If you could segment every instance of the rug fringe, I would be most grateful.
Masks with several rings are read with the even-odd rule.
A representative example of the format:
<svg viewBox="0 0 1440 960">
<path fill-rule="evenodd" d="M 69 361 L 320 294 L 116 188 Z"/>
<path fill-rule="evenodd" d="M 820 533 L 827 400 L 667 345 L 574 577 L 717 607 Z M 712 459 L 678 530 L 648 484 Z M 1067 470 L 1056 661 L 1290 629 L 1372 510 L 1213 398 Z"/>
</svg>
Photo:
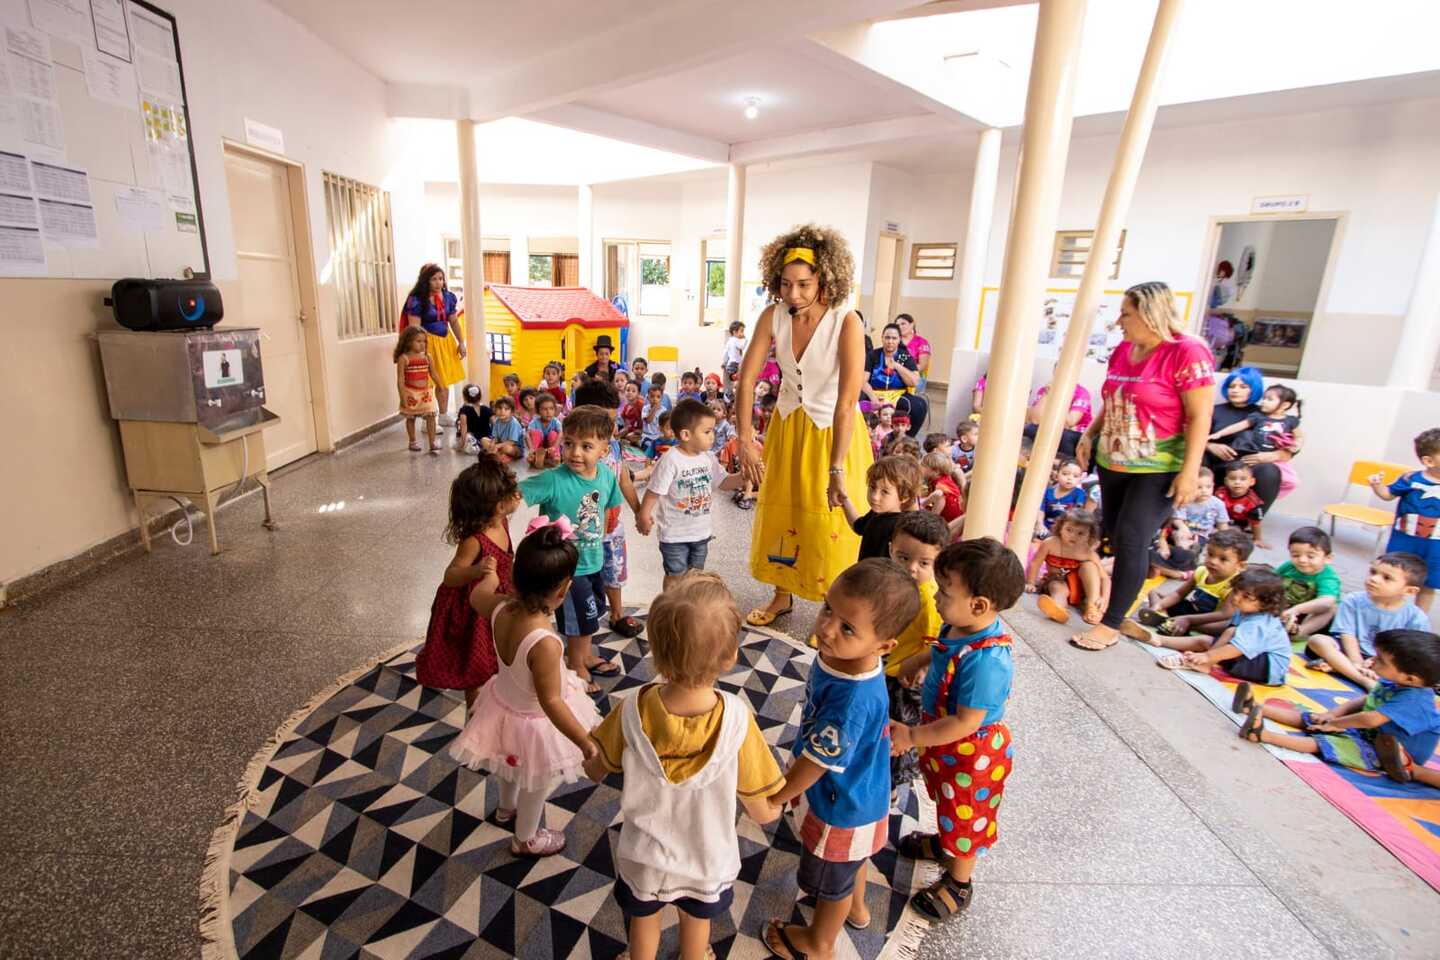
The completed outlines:
<svg viewBox="0 0 1440 960">
<path fill-rule="evenodd" d="M 252 757 L 237 783 L 239 797 L 225 809 L 221 823 L 213 833 L 205 854 L 199 888 L 200 909 L 199 916 L 200 960 L 237 960 L 228 900 L 228 876 L 234 845 L 244 813 L 254 805 L 256 784 L 282 743 L 287 741 L 302 721 L 327 700 L 371 670 L 424 642 L 422 638 L 407 641 L 373 656 L 358 667 L 341 676 L 293 711 Z"/>
</svg>

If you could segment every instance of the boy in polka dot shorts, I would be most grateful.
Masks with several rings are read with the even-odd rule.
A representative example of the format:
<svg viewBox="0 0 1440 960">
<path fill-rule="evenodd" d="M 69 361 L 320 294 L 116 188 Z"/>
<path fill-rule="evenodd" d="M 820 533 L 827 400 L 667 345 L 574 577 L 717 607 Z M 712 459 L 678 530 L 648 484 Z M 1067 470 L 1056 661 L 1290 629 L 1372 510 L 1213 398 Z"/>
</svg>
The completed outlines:
<svg viewBox="0 0 1440 960">
<path fill-rule="evenodd" d="M 911 726 L 895 723 L 891 726 L 892 754 L 918 747 L 922 776 L 936 805 L 939 834 L 909 834 L 898 847 L 902 857 L 940 861 L 945 866 L 939 881 L 910 900 L 918 912 L 939 921 L 966 910 L 973 896 L 971 882 L 977 857 L 993 846 L 998 836 L 997 819 L 1005 782 L 1013 766 L 1013 741 L 1003 718 L 1013 679 L 1011 641 L 998 614 L 1016 603 L 1024 591 L 1025 574 L 1016 556 L 992 537 L 947 545 L 935 562 L 936 606 L 946 626 L 932 648 L 907 659 L 901 669 L 901 681 L 927 670 L 922 691 L 922 724 Z"/>
</svg>

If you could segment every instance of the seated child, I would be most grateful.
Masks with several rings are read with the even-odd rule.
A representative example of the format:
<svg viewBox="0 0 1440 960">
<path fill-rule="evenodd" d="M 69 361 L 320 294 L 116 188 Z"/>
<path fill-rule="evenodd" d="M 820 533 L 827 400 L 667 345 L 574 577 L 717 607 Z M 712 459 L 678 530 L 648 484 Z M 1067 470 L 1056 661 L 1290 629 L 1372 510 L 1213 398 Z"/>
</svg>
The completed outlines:
<svg viewBox="0 0 1440 960">
<path fill-rule="evenodd" d="M 648 389 L 646 402 L 642 411 L 642 422 L 640 440 L 640 445 L 649 456 L 655 440 L 659 438 L 661 433 L 660 420 L 661 414 L 668 411 L 669 407 L 664 402 L 663 387 L 652 384 Z"/>
<path fill-rule="evenodd" d="M 482 395 L 480 387 L 474 384 L 466 384 L 462 390 L 463 403 L 457 415 L 457 448 L 467 454 L 473 455 L 478 454 L 482 441 L 490 436 L 490 427 L 493 414 L 491 408 L 481 403 Z"/>
<path fill-rule="evenodd" d="M 1230 612 L 1221 608 L 1231 589 L 1233 579 L 1245 566 L 1254 546 L 1248 535 L 1235 528 L 1216 531 L 1207 545 L 1202 564 L 1171 593 L 1162 595 L 1158 589 L 1149 594 L 1148 603 L 1137 612 L 1136 619 L 1144 625 L 1156 628 L 1164 635 L 1183 636 L 1197 630 L 1216 636 L 1230 619 Z"/>
<path fill-rule="evenodd" d="M 489 438 L 481 441 L 481 447 L 484 452 L 494 454 L 505 463 L 510 463 L 520 459 L 523 453 L 524 431 L 514 414 L 514 403 L 508 395 L 495 400 L 493 406 L 493 416 Z"/>
<path fill-rule="evenodd" d="M 892 720 L 913 725 L 921 722 L 920 686 L 924 678 L 924 672 L 912 676 L 906 684 L 900 684 L 899 675 L 903 663 L 911 657 L 927 651 L 941 631 L 942 623 L 935 604 L 936 585 L 933 563 L 949 540 L 948 526 L 935 514 L 928 511 L 914 510 L 902 514 L 890 541 L 890 558 L 905 568 L 917 585 L 920 595 L 920 611 L 901 634 L 895 647 L 885 658 L 886 689 L 889 700 L 889 715 Z M 920 776 L 918 754 L 913 750 L 890 757 L 892 801 L 901 784 L 910 784 Z"/>
<path fill-rule="evenodd" d="M 1223 486 L 1217 491 L 1217 496 L 1227 510 L 1230 523 L 1236 528 L 1249 534 L 1255 546 L 1263 549 L 1268 547 L 1261 537 L 1261 523 L 1264 515 L 1263 500 L 1254 492 L 1255 478 L 1251 467 L 1245 464 L 1231 467 L 1225 474 Z"/>
<path fill-rule="evenodd" d="M 1012 642 L 998 614 L 1018 602 L 1026 580 L 1018 558 L 1001 543 L 989 537 L 949 544 L 935 562 L 937 608 L 946 625 L 932 648 L 908 659 L 899 672 L 902 684 L 925 670 L 922 692 L 922 725 L 891 724 L 891 751 L 896 754 L 918 747 L 928 793 L 934 798 L 941 834 L 908 834 L 897 847 L 901 856 L 942 862 L 940 880 L 911 897 L 911 906 L 933 920 L 944 920 L 967 909 L 973 896 L 971 881 L 978 856 L 993 847 L 998 835 L 997 819 L 1006 779 L 1013 767 L 1014 740 L 1003 720 L 1013 678 Z"/>
<path fill-rule="evenodd" d="M 707 405 L 716 418 L 714 440 L 711 452 L 719 457 L 731 439 L 737 436 L 736 426 L 732 423 L 728 405 L 722 396 L 710 401 Z"/>
<path fill-rule="evenodd" d="M 541 391 L 538 396 L 536 407 L 536 416 L 531 421 L 526 431 L 527 443 L 527 461 L 532 468 L 541 469 L 557 465 L 561 456 L 561 421 L 557 415 L 558 405 L 550 391 Z"/>
<path fill-rule="evenodd" d="M 546 364 L 542 373 L 543 381 L 540 389 L 542 393 L 547 393 L 555 399 L 557 412 L 563 412 L 568 406 L 567 402 L 568 396 L 563 380 L 563 369 L 559 363 L 553 362 Z"/>
<path fill-rule="evenodd" d="M 944 454 L 953 462 L 953 440 L 947 434 L 936 432 L 926 434 L 922 442 L 922 451 L 926 454 L 938 451 Z"/>
<path fill-rule="evenodd" d="M 1375 654 L 1374 639 L 1378 633 L 1387 630 L 1429 630 L 1428 618 L 1413 601 L 1428 574 L 1426 564 L 1412 553 L 1385 553 L 1371 562 L 1363 590 L 1345 595 L 1340 602 L 1328 635 L 1318 633 L 1310 636 L 1307 650 L 1324 661 L 1328 668 L 1368 690 L 1374 686 L 1377 677 L 1370 665 Z"/>
<path fill-rule="evenodd" d="M 774 412 L 778 404 L 778 393 L 769 393 L 759 402 L 759 414 L 757 418 L 755 427 L 757 435 L 763 439 L 764 434 L 773 420 Z"/>
<path fill-rule="evenodd" d="M 1290 636 L 1302 640 L 1325 629 L 1333 618 L 1341 593 L 1341 579 L 1331 566 L 1332 548 L 1330 537 L 1317 526 L 1299 527 L 1291 533 L 1288 542 L 1289 560 L 1281 564 L 1276 571 L 1285 581 L 1285 609 L 1280 616 Z"/>
<path fill-rule="evenodd" d="M 1258 702 L 1247 683 L 1237 688 L 1231 709 L 1247 714 L 1238 736 L 1253 742 L 1266 743 L 1322 757 L 1325 761 L 1365 771 L 1381 770 L 1394 781 L 1407 782 L 1413 778 L 1440 787 L 1440 771 L 1424 769 L 1440 740 L 1440 714 L 1437 710 L 1434 686 L 1440 682 L 1440 637 L 1424 630 L 1392 629 L 1375 634 L 1373 670 L 1376 677 L 1367 695 L 1352 699 L 1330 711 L 1317 714 L 1282 705 Z M 1306 731 L 1307 735 L 1283 734 L 1264 728 L 1265 718 Z"/>
<path fill-rule="evenodd" d="M 1167 669 L 1186 669 L 1208 674 L 1216 665 L 1235 678 L 1265 685 L 1283 685 L 1290 661 L 1291 644 L 1278 615 L 1284 608 L 1284 579 L 1267 568 L 1255 567 L 1244 570 L 1233 579 L 1228 605 L 1235 611 L 1226 627 L 1215 640 L 1208 637 L 1151 637 L 1152 644 L 1182 652 L 1157 661 L 1158 665 Z"/>
<path fill-rule="evenodd" d="M 866 472 L 868 511 L 861 515 L 842 487 L 842 508 L 853 531 L 862 537 L 857 560 L 890 556 L 890 540 L 896 526 L 905 513 L 915 509 L 922 481 L 920 466 L 911 457 L 891 457 L 879 458 Z"/>
<path fill-rule="evenodd" d="M 1053 484 L 1045 489 L 1037 525 L 1037 535 L 1042 536 L 1053 531 L 1053 524 L 1072 510 L 1083 509 L 1085 505 L 1085 492 L 1080 486 L 1084 472 L 1077 460 L 1067 458 L 1057 462 Z"/>
<path fill-rule="evenodd" d="M 918 462 L 921 458 L 922 454 L 919 443 L 900 430 L 896 430 L 887 437 L 881 446 L 881 456 L 909 456 Z"/>
<path fill-rule="evenodd" d="M 521 390 L 517 400 L 517 405 L 515 410 L 516 416 L 522 427 L 528 430 L 530 423 L 536 418 L 536 400 L 539 392 L 530 387 L 526 387 Z"/>
<path fill-rule="evenodd" d="M 741 474 L 741 463 L 736 410 L 731 406 L 726 423 L 730 437 L 717 457 L 729 475 Z M 747 479 L 742 479 L 740 488 L 736 489 L 733 495 L 733 502 L 743 510 L 753 509 L 758 493 L 756 486 Z"/>
<path fill-rule="evenodd" d="M 699 374 L 693 371 L 686 371 L 681 375 L 680 388 L 674 401 L 677 403 L 686 399 L 691 399 L 704 403 L 704 396 L 700 389 L 700 379 Z"/>
<path fill-rule="evenodd" d="M 649 376 L 649 387 L 658 387 L 660 391 L 660 401 L 664 410 L 668 411 L 673 408 L 673 399 L 664 391 L 667 384 L 667 377 L 663 372 L 657 371 Z M 649 396 L 649 388 L 647 388 L 646 395 Z"/>
<path fill-rule="evenodd" d="M 518 399 L 521 389 L 521 382 L 519 376 L 513 373 L 508 373 L 503 376 L 502 381 L 506 395 L 509 396 L 512 402 L 512 409 L 518 407 Z"/>
<path fill-rule="evenodd" d="M 1195 570 L 1209 538 L 1215 531 L 1229 526 L 1229 516 L 1225 504 L 1214 495 L 1214 474 L 1209 468 L 1201 467 L 1198 474 L 1196 494 L 1193 500 L 1176 508 L 1168 524 L 1160 531 L 1156 544 L 1151 550 L 1151 576 L 1159 575 L 1172 579 L 1182 579 Z"/>
<path fill-rule="evenodd" d="M 672 414 L 668 409 L 660 412 L 658 419 L 659 436 L 646 442 L 642 447 L 647 455 L 652 460 L 657 460 L 676 444 L 676 438 L 671 420 Z"/>
<path fill-rule="evenodd" d="M 894 404 L 885 403 L 878 409 L 878 424 L 871 429 L 872 446 L 876 457 L 883 456 L 885 442 L 896 433 L 893 420 L 894 414 Z"/>
<path fill-rule="evenodd" d="M 730 592 L 717 574 L 696 571 L 681 577 L 653 601 L 648 620 L 649 644 L 658 679 L 624 698 L 589 735 L 599 752 L 586 763 L 586 773 L 596 781 L 623 771 L 621 809 L 623 822 L 615 849 L 615 897 L 628 922 L 629 956 L 634 960 L 654 960 L 661 936 L 661 912 L 672 903 L 679 913 L 681 957 L 703 957 L 707 951 L 711 918 L 729 915 L 741 862 L 734 812 L 735 799 L 758 824 L 776 820 L 781 809 L 767 799 L 781 789 L 784 778 L 746 701 L 732 693 L 717 691 L 714 684 L 737 663 L 740 616 Z"/>
<path fill-rule="evenodd" d="M 1387 552 L 1407 552 L 1419 556 L 1427 565 L 1428 574 L 1416 600 L 1418 606 L 1427 612 L 1431 609 L 1436 591 L 1440 586 L 1440 495 L 1440 428 L 1430 428 L 1421 433 L 1414 439 L 1414 450 L 1424 469 L 1404 474 L 1388 486 L 1383 484 L 1383 475 L 1378 474 L 1369 478 L 1372 491 L 1383 501 L 1399 500 Z"/>
<path fill-rule="evenodd" d="M 888 700 L 881 661 L 920 609 L 919 592 L 907 571 L 890 559 L 870 558 L 849 567 L 833 580 L 814 626 L 819 661 L 810 669 L 800 728 L 784 787 L 770 798 L 776 804 L 796 803 L 797 834 L 803 847 L 797 877 L 800 890 L 817 900 L 809 926 L 788 925 L 783 918 L 770 920 L 763 933 L 764 945 L 777 955 L 830 957 L 843 925 L 864 929 L 871 920 L 865 901 L 867 860 L 887 843 L 890 801 Z"/>
<path fill-rule="evenodd" d="M 966 473 L 973 469 L 979 430 L 979 424 L 972 420 L 966 420 L 958 424 L 956 430 L 956 442 L 952 450 L 954 462 Z"/>
<path fill-rule="evenodd" d="M 1039 543 L 1032 556 L 1027 573 L 1026 592 L 1038 593 L 1037 606 L 1046 616 L 1057 623 L 1066 623 L 1069 619 L 1068 606 L 1081 607 L 1084 623 L 1099 624 L 1109 600 L 1110 578 L 1103 568 L 1097 551 L 1102 537 L 1098 519 L 1088 511 L 1073 508 L 1056 520 L 1049 537 Z"/>
<path fill-rule="evenodd" d="M 703 401 L 708 405 L 716 402 L 725 400 L 725 393 L 720 375 L 712 372 L 705 376 L 702 386 Z"/>
<path fill-rule="evenodd" d="M 920 461 L 924 479 L 931 492 L 922 503 L 923 508 L 939 514 L 947 524 L 955 521 L 963 515 L 965 509 L 963 491 L 955 475 L 956 469 L 952 459 L 944 453 L 936 451 L 924 455 Z"/>
<path fill-rule="evenodd" d="M 620 437 L 623 443 L 639 447 L 643 439 L 642 435 L 645 403 L 641 400 L 638 386 L 632 382 L 625 385 L 622 392 L 623 404 L 621 409 L 619 421 Z"/>
</svg>

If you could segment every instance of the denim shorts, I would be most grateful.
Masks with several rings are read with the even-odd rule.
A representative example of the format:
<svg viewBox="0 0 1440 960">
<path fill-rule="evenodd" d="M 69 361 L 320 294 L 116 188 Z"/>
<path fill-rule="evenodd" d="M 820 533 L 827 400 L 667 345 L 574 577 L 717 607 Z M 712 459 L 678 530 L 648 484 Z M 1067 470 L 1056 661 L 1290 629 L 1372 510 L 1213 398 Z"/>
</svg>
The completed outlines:
<svg viewBox="0 0 1440 960">
<path fill-rule="evenodd" d="M 601 570 L 588 574 L 575 576 L 563 603 L 556 611 L 557 630 L 565 637 L 590 636 L 598 631 L 600 618 L 606 611 L 607 604 L 604 589 L 604 582 Z"/>
<path fill-rule="evenodd" d="M 853 894 L 857 873 L 867 863 L 866 859 L 851 861 L 833 861 L 825 860 L 807 850 L 802 852 L 798 871 L 797 882 L 801 891 L 819 900 L 832 901 L 845 900 Z"/>
<path fill-rule="evenodd" d="M 727 887 L 717 900 L 712 902 L 689 898 L 681 898 L 670 902 L 680 911 L 694 918 L 708 920 L 728 914 L 733 902 L 733 887 Z M 623 915 L 627 917 L 647 917 L 659 913 L 668 903 L 664 901 L 639 899 L 630 889 L 622 877 L 616 875 L 614 893 Z"/>
<path fill-rule="evenodd" d="M 708 544 L 711 538 L 687 543 L 671 543 L 661 542 L 659 546 L 662 557 L 664 573 L 669 576 L 677 576 L 691 569 L 704 569 L 708 553 Z"/>
<path fill-rule="evenodd" d="M 614 538 L 605 540 L 603 544 L 603 554 L 604 558 L 601 572 L 605 588 L 620 588 L 628 581 L 628 551 L 623 529 Z"/>
</svg>

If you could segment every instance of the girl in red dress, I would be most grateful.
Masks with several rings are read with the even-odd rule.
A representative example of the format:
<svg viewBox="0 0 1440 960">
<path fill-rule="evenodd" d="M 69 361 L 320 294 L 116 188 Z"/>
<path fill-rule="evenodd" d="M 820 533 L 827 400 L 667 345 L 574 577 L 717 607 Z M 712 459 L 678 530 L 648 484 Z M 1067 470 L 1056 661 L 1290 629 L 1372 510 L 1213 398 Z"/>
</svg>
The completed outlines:
<svg viewBox="0 0 1440 960">
<path fill-rule="evenodd" d="M 477 463 L 464 470 L 452 483 L 446 541 L 456 544 L 456 551 L 435 594 L 425 644 L 416 660 L 416 678 L 425 686 L 465 690 L 467 709 L 472 706 L 481 686 L 497 672 L 496 652 L 488 620 L 475 614 L 469 596 L 477 584 L 503 594 L 512 593 L 513 547 L 508 529 L 508 519 L 522 504 L 515 475 L 495 456 L 481 453 Z"/>
</svg>

